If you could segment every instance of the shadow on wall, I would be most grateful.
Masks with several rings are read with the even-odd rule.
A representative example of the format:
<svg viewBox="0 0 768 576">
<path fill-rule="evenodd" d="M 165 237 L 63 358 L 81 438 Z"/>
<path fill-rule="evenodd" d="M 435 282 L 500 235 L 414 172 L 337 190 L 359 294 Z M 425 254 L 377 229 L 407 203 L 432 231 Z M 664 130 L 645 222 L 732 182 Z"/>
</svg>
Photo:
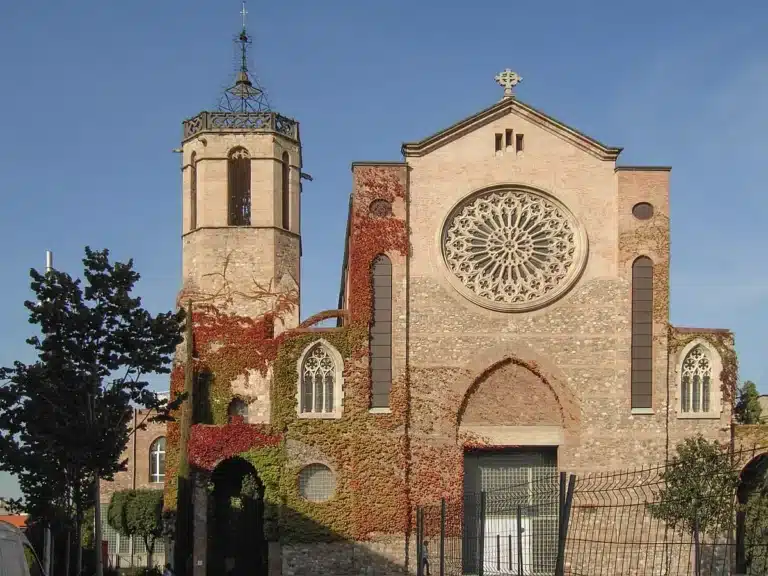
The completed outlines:
<svg viewBox="0 0 768 576">
<path fill-rule="evenodd" d="M 173 519 L 177 542 L 167 541 L 168 549 L 175 544 L 174 569 L 177 576 L 307 576 L 320 574 L 378 576 L 407 574 L 406 566 L 409 562 L 415 575 L 415 540 L 412 536 L 407 545 L 405 536 L 384 536 L 368 542 L 353 541 L 280 502 L 272 502 L 252 465 L 241 458 L 235 457 L 224 461 L 212 472 L 194 468 L 189 481 L 179 477 L 179 511 Z M 200 555 L 199 550 L 205 550 L 205 558 Z M 405 553 L 409 544 L 410 554 Z"/>
</svg>

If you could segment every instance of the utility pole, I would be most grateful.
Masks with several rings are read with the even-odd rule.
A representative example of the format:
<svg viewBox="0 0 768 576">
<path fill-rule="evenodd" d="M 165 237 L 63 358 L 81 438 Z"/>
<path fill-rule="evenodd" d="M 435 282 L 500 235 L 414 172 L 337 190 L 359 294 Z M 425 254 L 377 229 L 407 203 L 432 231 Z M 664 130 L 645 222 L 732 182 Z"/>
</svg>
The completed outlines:
<svg viewBox="0 0 768 576">
<path fill-rule="evenodd" d="M 44 550 L 43 554 L 44 558 L 44 562 L 45 574 L 50 575 L 52 574 L 53 564 L 53 539 L 50 524 L 49 522 L 45 527 L 44 536 Z M 51 250 L 46 250 L 46 264 L 45 271 L 47 275 L 53 268 L 53 256 Z"/>
</svg>

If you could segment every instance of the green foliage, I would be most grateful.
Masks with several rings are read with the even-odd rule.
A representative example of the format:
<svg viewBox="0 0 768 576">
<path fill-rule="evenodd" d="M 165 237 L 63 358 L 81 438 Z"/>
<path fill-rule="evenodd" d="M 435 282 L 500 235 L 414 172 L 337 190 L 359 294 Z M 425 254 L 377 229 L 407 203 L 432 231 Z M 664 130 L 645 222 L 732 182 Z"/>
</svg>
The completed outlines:
<svg viewBox="0 0 768 576">
<path fill-rule="evenodd" d="M 162 537 L 165 525 L 163 518 L 163 490 L 155 490 L 141 489 L 139 490 L 124 490 L 113 494 L 107 513 L 107 520 L 110 525 L 121 534 L 125 536 L 137 536 L 142 538 L 148 552 L 148 565 L 151 566 L 151 556 L 154 549 L 155 542 Z"/>
<path fill-rule="evenodd" d="M 734 417 L 739 424 L 753 425 L 762 423 L 762 409 L 759 400 L 759 394 L 755 385 L 752 381 L 746 380 L 738 391 L 738 398 L 734 410 Z"/>
<path fill-rule="evenodd" d="M 18 477 L 26 508 L 32 518 L 76 522 L 93 502 L 92 498 L 96 475 L 109 481 L 122 468 L 121 455 L 132 432 L 130 415 L 135 405 L 151 410 L 154 419 L 167 420 L 171 406 L 148 388 L 148 373 L 168 373 L 171 356 L 179 342 L 183 313 L 150 314 L 131 293 L 140 277 L 131 263 L 110 262 L 108 251 L 95 251 L 85 248 L 83 281 L 60 271 L 30 272 L 35 300 L 24 303 L 29 312 L 30 322 L 38 327 L 40 333 L 26 341 L 37 352 L 37 360 L 30 364 L 15 361 L 14 366 L 0 369 L 0 379 L 9 381 L 0 391 L 0 469 Z"/>
<path fill-rule="evenodd" d="M 768 493 L 761 490 L 750 495 L 745 506 L 746 519 L 745 528 L 745 540 L 747 556 L 748 574 L 757 576 L 768 574 Z"/>
<path fill-rule="evenodd" d="M 739 474 L 730 464 L 729 456 L 716 441 L 710 442 L 699 435 L 692 438 L 688 438 L 677 446 L 676 454 L 661 476 L 664 482 L 658 494 L 657 502 L 648 506 L 653 516 L 664 521 L 672 528 L 684 533 L 692 533 L 697 526 L 700 535 L 712 531 L 721 532 L 732 528 L 734 523 L 733 504 L 736 488 L 739 483 Z"/>
</svg>

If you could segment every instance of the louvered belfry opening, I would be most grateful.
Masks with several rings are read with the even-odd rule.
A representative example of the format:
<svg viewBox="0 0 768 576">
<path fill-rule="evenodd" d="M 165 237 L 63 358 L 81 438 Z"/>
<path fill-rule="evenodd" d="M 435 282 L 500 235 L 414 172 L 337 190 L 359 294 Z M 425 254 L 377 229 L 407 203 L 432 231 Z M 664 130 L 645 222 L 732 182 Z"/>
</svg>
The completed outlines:
<svg viewBox="0 0 768 576">
<path fill-rule="evenodd" d="M 230 153 L 228 161 L 228 226 L 251 226 L 251 180 L 250 157 L 247 151 L 242 148 L 237 148 Z"/>
<path fill-rule="evenodd" d="M 281 202 L 281 207 L 282 229 L 290 230 L 290 161 L 288 153 L 284 152 L 282 155 Z"/>
<path fill-rule="evenodd" d="M 652 405 L 653 346 L 652 342 L 653 312 L 653 262 L 647 256 L 641 256 L 634 261 L 632 269 L 632 315 L 631 368 L 631 408 L 636 409 L 651 409 Z"/>
</svg>

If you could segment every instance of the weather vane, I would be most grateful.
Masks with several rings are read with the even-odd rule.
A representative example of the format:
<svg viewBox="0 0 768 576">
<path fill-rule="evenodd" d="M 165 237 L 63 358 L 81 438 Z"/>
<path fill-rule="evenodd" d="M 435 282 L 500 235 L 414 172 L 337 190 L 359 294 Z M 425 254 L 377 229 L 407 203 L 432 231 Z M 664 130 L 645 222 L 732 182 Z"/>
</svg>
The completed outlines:
<svg viewBox="0 0 768 576">
<path fill-rule="evenodd" d="M 247 33 L 246 24 L 246 17 L 248 13 L 245 2 L 242 2 L 242 9 L 240 13 L 242 17 L 242 30 L 236 40 L 239 47 L 240 64 L 235 84 L 226 89 L 219 102 L 219 111 L 231 113 L 268 112 L 270 108 L 263 89 L 251 80 L 248 69 L 248 47 L 252 42 Z"/>
</svg>

